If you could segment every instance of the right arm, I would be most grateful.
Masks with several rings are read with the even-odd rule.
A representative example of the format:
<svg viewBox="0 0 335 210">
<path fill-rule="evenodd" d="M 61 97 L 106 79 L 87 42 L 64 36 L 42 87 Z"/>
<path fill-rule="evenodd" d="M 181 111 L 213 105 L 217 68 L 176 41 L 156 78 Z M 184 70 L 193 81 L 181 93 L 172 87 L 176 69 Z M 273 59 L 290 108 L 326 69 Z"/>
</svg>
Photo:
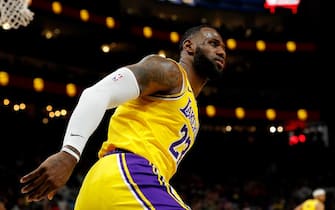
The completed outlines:
<svg viewBox="0 0 335 210">
<path fill-rule="evenodd" d="M 180 91 L 182 84 L 182 76 L 180 71 L 175 63 L 160 56 L 155 55 L 151 55 L 145 57 L 138 63 L 121 68 L 107 76 L 91 87 L 84 90 L 74 111 L 70 119 L 63 143 L 63 150 L 72 154 L 79 160 L 80 154 L 81 154 L 88 139 L 95 130 L 101 121 L 107 109 L 113 108 L 129 100 L 139 97 L 150 95 L 156 93 L 162 93 L 171 94 Z"/>
</svg>

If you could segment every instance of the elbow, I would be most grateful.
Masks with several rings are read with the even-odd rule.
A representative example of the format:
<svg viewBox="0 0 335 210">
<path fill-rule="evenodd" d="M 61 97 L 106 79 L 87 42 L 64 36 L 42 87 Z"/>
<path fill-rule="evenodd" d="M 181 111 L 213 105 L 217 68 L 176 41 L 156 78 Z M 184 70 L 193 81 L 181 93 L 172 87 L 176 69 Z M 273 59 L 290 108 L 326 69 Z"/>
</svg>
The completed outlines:
<svg viewBox="0 0 335 210">
<path fill-rule="evenodd" d="M 88 98 L 94 95 L 95 95 L 96 90 L 95 92 L 93 85 L 92 87 L 85 88 L 82 92 L 80 98 Z"/>
</svg>

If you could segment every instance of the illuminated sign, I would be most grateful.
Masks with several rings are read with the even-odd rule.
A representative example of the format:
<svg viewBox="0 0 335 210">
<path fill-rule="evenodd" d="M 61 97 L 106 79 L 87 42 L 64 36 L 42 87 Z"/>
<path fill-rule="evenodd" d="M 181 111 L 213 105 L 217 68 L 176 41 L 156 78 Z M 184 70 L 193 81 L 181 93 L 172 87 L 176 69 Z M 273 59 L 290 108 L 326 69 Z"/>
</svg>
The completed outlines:
<svg viewBox="0 0 335 210">
<path fill-rule="evenodd" d="M 300 0 L 266 0 L 264 6 L 264 8 L 269 9 L 271 13 L 274 13 L 276 8 L 278 7 L 287 8 L 291 10 L 293 14 L 296 14 L 297 12 L 298 7 L 300 3 Z"/>
</svg>

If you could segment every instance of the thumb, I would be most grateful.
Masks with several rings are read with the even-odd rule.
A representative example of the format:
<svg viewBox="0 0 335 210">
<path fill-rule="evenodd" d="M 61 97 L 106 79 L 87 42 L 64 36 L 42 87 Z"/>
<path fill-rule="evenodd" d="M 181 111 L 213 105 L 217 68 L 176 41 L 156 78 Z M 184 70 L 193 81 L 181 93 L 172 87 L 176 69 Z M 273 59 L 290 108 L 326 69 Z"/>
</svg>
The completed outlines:
<svg viewBox="0 0 335 210">
<path fill-rule="evenodd" d="M 50 192 L 47 196 L 48 200 L 52 200 L 54 196 L 56 193 L 56 191 L 54 191 Z"/>
</svg>

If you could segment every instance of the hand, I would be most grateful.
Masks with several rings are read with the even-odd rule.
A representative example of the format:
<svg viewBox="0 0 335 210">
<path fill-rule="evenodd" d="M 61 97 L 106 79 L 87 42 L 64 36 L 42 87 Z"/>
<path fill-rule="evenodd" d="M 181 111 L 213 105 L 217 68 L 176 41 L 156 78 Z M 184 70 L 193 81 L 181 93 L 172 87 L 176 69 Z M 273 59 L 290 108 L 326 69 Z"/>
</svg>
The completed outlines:
<svg viewBox="0 0 335 210">
<path fill-rule="evenodd" d="M 21 193 L 25 194 L 28 202 L 39 201 L 45 198 L 52 199 L 57 192 L 57 190 L 64 186 L 69 179 L 76 165 L 77 161 L 73 156 L 67 153 L 62 151 L 54 154 L 50 156 L 44 161 L 39 165 L 39 167 L 24 176 L 20 179 L 20 183 L 25 184 L 21 189 Z"/>
</svg>

